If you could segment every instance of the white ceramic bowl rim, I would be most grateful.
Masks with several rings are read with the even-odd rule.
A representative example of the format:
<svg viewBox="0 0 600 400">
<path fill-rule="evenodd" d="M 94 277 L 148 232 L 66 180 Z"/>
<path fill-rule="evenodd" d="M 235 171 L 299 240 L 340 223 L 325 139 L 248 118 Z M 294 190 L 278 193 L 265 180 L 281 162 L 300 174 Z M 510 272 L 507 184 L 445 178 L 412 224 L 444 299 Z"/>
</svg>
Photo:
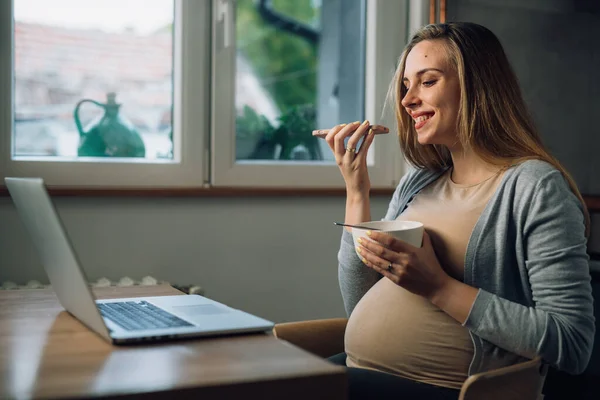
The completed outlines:
<svg viewBox="0 0 600 400">
<path fill-rule="evenodd" d="M 416 221 L 400 220 L 395 220 L 391 221 L 371 221 L 358 224 L 367 228 L 377 228 L 383 231 L 388 231 L 407 230 L 419 228 L 424 225 L 420 222 Z M 352 229 L 364 230 L 360 228 L 354 228 Z"/>
</svg>

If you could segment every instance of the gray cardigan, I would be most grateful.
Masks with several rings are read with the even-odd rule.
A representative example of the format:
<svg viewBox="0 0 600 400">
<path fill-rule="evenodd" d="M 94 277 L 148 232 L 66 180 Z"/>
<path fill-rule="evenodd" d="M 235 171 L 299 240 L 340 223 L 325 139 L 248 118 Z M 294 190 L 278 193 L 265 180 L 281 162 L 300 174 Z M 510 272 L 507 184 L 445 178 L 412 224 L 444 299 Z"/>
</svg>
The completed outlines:
<svg viewBox="0 0 600 400">
<path fill-rule="evenodd" d="M 480 289 L 464 325 L 469 330 L 474 346 L 474 354 L 469 370 L 469 375 L 512 364 L 540 355 L 545 362 L 572 374 L 582 373 L 588 364 L 592 349 L 595 330 L 589 268 L 582 205 L 570 189 L 562 173 L 544 161 L 530 160 L 507 169 L 500 184 L 476 223 L 467 247 L 465 259 L 464 283 Z M 339 281 L 345 307 L 349 316 L 361 297 L 383 276 L 364 266 L 356 255 L 350 233 L 344 230 L 339 253 Z M 384 220 L 396 219 L 416 194 L 443 173 L 417 169 L 406 173 L 395 191 Z"/>
</svg>

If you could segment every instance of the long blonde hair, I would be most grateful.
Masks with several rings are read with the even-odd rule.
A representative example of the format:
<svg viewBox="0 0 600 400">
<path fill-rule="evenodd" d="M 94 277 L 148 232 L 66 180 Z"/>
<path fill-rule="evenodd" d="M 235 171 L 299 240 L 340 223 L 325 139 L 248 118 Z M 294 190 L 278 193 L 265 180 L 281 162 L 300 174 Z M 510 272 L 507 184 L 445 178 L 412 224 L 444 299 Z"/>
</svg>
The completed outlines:
<svg viewBox="0 0 600 400">
<path fill-rule="evenodd" d="M 402 81 L 405 70 L 406 58 L 415 45 L 424 40 L 441 40 L 445 45 L 451 64 L 455 67 L 459 77 L 461 97 L 457 122 L 457 137 L 463 148 L 471 148 L 485 161 L 495 165 L 513 165 L 529 159 L 538 159 L 550 163 L 560 171 L 567 181 L 572 191 L 583 204 L 586 236 L 589 236 L 590 218 L 584 201 L 573 179 L 556 158 L 549 154 L 542 142 L 525 103 L 515 74 L 499 40 L 490 30 L 478 24 L 465 22 L 426 25 L 417 31 L 403 51 L 390 88 L 390 94 L 393 101 L 401 148 L 408 162 L 414 166 L 434 170 L 440 170 L 453 165 L 449 149 L 441 145 L 419 145 L 413 122 L 401 103 L 407 91 Z"/>
</svg>

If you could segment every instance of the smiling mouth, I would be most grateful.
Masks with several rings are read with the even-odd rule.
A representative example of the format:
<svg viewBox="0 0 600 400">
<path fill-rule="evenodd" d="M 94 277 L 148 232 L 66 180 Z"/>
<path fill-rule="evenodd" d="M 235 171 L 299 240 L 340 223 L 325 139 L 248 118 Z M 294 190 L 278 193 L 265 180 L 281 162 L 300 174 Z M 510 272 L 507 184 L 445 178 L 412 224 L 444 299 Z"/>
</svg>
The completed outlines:
<svg viewBox="0 0 600 400">
<path fill-rule="evenodd" d="M 415 129 L 417 129 L 417 130 L 423 127 L 432 116 L 433 118 L 434 113 L 430 113 L 432 114 L 425 114 L 420 116 L 416 118 L 414 118 L 415 124 Z"/>
</svg>

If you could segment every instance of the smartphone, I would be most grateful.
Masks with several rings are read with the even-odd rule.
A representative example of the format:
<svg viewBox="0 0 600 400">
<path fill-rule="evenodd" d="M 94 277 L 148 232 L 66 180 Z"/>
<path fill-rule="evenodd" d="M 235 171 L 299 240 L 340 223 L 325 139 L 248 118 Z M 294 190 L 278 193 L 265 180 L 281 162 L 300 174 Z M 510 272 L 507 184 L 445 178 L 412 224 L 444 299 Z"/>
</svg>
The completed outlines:
<svg viewBox="0 0 600 400">
<path fill-rule="evenodd" d="M 370 124 L 369 129 L 373 129 L 375 135 L 376 134 L 385 134 L 389 133 L 389 129 L 385 126 L 376 124 L 375 125 L 371 125 Z M 329 129 L 322 129 L 318 130 L 313 130 L 311 135 L 316 136 L 321 138 L 325 138 L 329 131 Z"/>
</svg>

